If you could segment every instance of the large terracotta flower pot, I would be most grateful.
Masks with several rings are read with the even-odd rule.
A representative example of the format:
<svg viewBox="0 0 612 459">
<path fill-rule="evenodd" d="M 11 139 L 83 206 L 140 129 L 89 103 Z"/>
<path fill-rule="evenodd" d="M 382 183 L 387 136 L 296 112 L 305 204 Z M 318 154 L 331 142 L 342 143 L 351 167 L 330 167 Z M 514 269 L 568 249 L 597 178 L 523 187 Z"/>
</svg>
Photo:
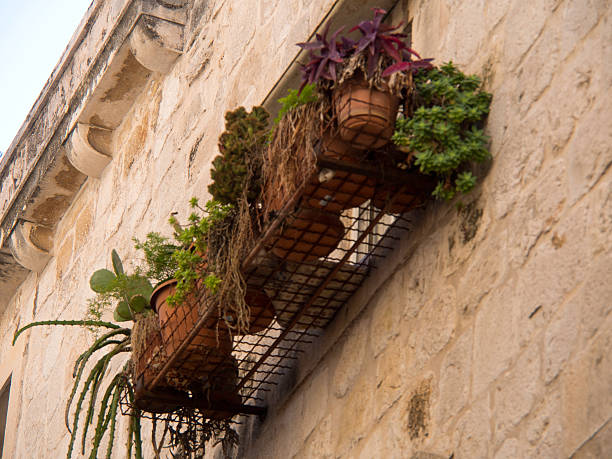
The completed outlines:
<svg viewBox="0 0 612 459">
<path fill-rule="evenodd" d="M 177 360 L 179 366 L 178 370 L 182 377 L 197 379 L 215 367 L 232 353 L 232 341 L 226 328 L 218 326 L 218 318 L 214 312 L 211 316 L 181 353 Z M 181 304 L 173 307 L 167 303 L 167 298 L 176 291 L 176 280 L 169 280 L 156 288 L 151 297 L 151 304 L 158 314 L 165 353 L 169 356 L 177 352 L 178 348 L 186 339 L 200 319 L 199 305 L 193 296 L 188 298 Z"/>
<path fill-rule="evenodd" d="M 134 398 L 134 405 L 144 411 L 155 413 L 163 413 L 175 411 L 180 405 L 177 400 L 188 397 L 186 393 L 164 385 L 163 383 L 153 391 L 147 390 L 146 386 L 151 383 L 158 373 L 163 365 L 165 356 L 161 342 L 161 335 L 156 316 L 142 317 L 135 321 L 132 331 L 132 359 L 135 385 Z"/>
<path fill-rule="evenodd" d="M 268 248 L 276 256 L 295 262 L 309 262 L 329 255 L 337 246 L 343 237 L 345 229 L 339 217 L 324 211 L 315 209 L 302 208 L 293 215 L 288 216 L 277 238 L 273 238 Z"/>
<path fill-rule="evenodd" d="M 356 77 L 347 81 L 334 92 L 334 106 L 341 138 L 359 149 L 378 149 L 388 143 L 394 131 L 396 118 L 399 105 L 399 98 L 391 93 L 381 91 L 368 85 L 362 77 Z"/>
</svg>

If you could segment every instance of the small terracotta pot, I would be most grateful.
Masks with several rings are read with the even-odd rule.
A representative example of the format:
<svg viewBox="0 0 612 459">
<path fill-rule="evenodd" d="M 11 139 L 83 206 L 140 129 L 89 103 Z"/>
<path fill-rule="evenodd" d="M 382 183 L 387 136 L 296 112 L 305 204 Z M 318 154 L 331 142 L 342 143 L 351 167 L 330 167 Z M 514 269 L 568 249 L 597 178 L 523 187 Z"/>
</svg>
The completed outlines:
<svg viewBox="0 0 612 459">
<path fill-rule="evenodd" d="M 171 388 L 157 388 L 151 391 L 146 389 L 142 379 L 136 381 L 134 392 L 134 404 L 138 409 L 152 413 L 166 413 L 174 411 L 181 406 L 181 400 L 189 400 L 188 394 L 182 391 Z"/>
<path fill-rule="evenodd" d="M 209 410 L 204 408 L 204 413 L 207 418 L 218 420 L 224 420 L 229 419 L 238 413 L 238 408 L 242 402 L 242 398 L 237 389 L 238 373 L 238 367 L 235 357 L 230 357 L 221 364 L 204 382 L 204 396 L 203 407 L 209 406 L 213 408 Z"/>
<path fill-rule="evenodd" d="M 381 91 L 368 85 L 362 77 L 356 77 L 347 81 L 334 92 L 334 105 L 341 138 L 357 149 L 378 149 L 388 143 L 394 131 L 396 118 L 399 105 L 399 98 L 391 93 Z"/>
<path fill-rule="evenodd" d="M 249 308 L 250 314 L 249 328 L 245 334 L 254 334 L 265 330 L 271 323 L 275 316 L 275 312 L 272 306 L 270 298 L 268 296 L 263 290 L 254 288 L 247 288 L 245 296 L 245 302 Z M 231 314 L 227 318 L 230 323 L 235 323 L 236 319 Z"/>
<path fill-rule="evenodd" d="M 421 195 L 417 195 L 408 193 L 401 193 L 395 197 L 392 204 L 387 208 L 386 208 L 388 203 L 398 190 L 397 188 L 390 188 L 385 189 L 377 189 L 372 200 L 373 205 L 379 209 L 386 209 L 386 212 L 392 214 L 402 214 L 422 205 L 424 201 Z"/>
<path fill-rule="evenodd" d="M 308 197 L 308 205 L 313 208 L 320 208 L 333 213 L 341 213 L 343 210 L 360 206 L 373 196 L 375 181 L 363 175 L 340 170 L 328 171 L 324 171 L 313 177 L 307 187 L 305 193 Z M 357 150 L 338 136 L 328 131 L 322 136 L 320 156 L 355 164 L 363 160 L 363 152 Z"/>
<path fill-rule="evenodd" d="M 342 239 L 345 229 L 338 216 L 316 209 L 303 208 L 286 218 L 285 224 L 277 239 L 273 238 L 268 248 L 276 256 L 295 262 L 312 261 L 330 254 L 337 246 Z"/>
<path fill-rule="evenodd" d="M 200 316 L 198 304 L 194 298 L 188 298 L 180 305 L 173 307 L 167 304 L 167 297 L 175 293 L 177 280 L 171 280 L 165 282 L 155 289 L 151 297 L 151 305 L 157 311 L 160 324 L 162 340 L 166 354 L 171 355 L 175 353 L 180 345 L 184 342 L 199 320 Z M 182 368 L 194 371 L 196 377 L 204 373 L 226 356 L 231 355 L 232 345 L 231 339 L 225 327 L 217 327 L 218 319 L 215 315 L 209 319 L 201 328 L 197 334 L 183 351 L 177 361 L 181 362 Z M 208 366 L 202 359 L 204 355 L 210 361 Z M 217 355 L 217 359 L 210 358 L 212 354 Z"/>
</svg>

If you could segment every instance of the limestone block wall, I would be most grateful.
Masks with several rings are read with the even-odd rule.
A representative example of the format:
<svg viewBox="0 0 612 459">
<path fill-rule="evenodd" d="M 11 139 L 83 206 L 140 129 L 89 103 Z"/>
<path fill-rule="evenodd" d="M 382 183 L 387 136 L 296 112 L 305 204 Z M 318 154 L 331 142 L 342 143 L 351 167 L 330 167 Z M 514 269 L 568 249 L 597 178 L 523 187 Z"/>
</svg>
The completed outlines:
<svg viewBox="0 0 612 459">
<path fill-rule="evenodd" d="M 487 128 L 495 161 L 479 172 L 481 183 L 460 211 L 450 204 L 434 204 L 412 216 L 415 229 L 373 275 L 299 363 L 294 373 L 272 397 L 267 419 L 243 419 L 240 456 L 265 458 L 320 457 L 447 457 L 562 457 L 611 449 L 612 371 L 610 357 L 612 293 L 610 286 L 612 235 L 610 88 L 612 81 L 611 14 L 605 0 L 486 1 L 401 0 L 393 10 L 393 20 L 411 23 L 414 48 L 439 62 L 451 59 L 463 70 L 481 75 L 494 98 Z M 129 265 L 136 262 L 132 239 L 153 231 L 170 234 L 167 218 L 172 211 L 185 220 L 191 195 L 206 199 L 210 167 L 226 109 L 260 103 L 294 58 L 294 43 L 306 40 L 336 2 L 332 0 L 192 0 L 183 53 L 167 76 L 154 74 L 113 137 L 114 158 L 99 179 L 89 177 L 55 231 L 53 256 L 41 274 L 30 274 L 0 316 L 0 384 L 13 374 L 4 456 L 20 458 L 64 457 L 69 437 L 64 425 L 64 407 L 72 382 L 72 362 L 94 337 L 83 329 L 39 328 L 27 332 L 13 348 L 10 343 L 15 328 L 33 320 L 82 318 L 85 314 L 90 272 L 110 264 L 110 249 L 116 248 Z M 125 422 L 119 428 L 113 457 L 125 457 Z M 113 2 L 108 20 L 122 2 Z M 153 457 L 149 446 L 144 457 Z"/>
<path fill-rule="evenodd" d="M 481 184 L 460 210 L 449 204 L 433 204 L 415 218 L 415 232 L 400 243 L 395 258 L 384 263 L 302 362 L 288 388 L 277 400 L 263 424 L 253 420 L 246 430 L 251 437 L 243 447 L 245 458 L 356 458 L 454 458 L 605 457 L 612 448 L 612 362 L 609 351 L 612 340 L 612 231 L 612 137 L 611 99 L 612 17 L 607 1 L 465 1 L 413 0 L 399 3 L 393 18 L 411 22 L 413 45 L 424 57 L 435 57 L 438 63 L 452 59 L 463 71 L 479 74 L 494 97 L 487 127 L 494 159 L 489 169 L 480 171 Z"/>
<path fill-rule="evenodd" d="M 308 1 L 250 0 L 246 3 L 220 0 L 195 0 L 189 3 L 190 13 L 182 55 L 168 75 L 153 75 L 121 125 L 114 131 L 113 144 L 114 157 L 99 178 L 88 178 L 59 224 L 54 236 L 54 255 L 40 274 L 31 273 L 0 314 L 0 385 L 12 374 L 11 394 L 4 457 L 27 458 L 65 457 L 69 436 L 64 423 L 64 409 L 72 383 L 72 367 L 76 358 L 95 339 L 91 333 L 79 328 L 36 328 L 23 334 L 15 347 L 10 346 L 16 327 L 37 320 L 84 318 L 87 307 L 86 300 L 92 296 L 87 280 L 94 270 L 110 266 L 110 250 L 116 248 L 129 268 L 136 260 L 132 237 L 144 238 L 149 231 L 157 231 L 169 235 L 173 230 L 167 222 L 171 212 L 177 212 L 179 219 L 185 221 L 189 210 L 188 201 L 193 195 L 207 200 L 210 163 L 218 152 L 217 140 L 224 127 L 224 112 L 240 105 L 249 106 L 260 103 L 288 66 L 298 50 L 293 43 L 307 40 L 334 2 L 330 0 Z M 125 457 L 126 425 L 122 419 L 112 457 Z M 117 1 L 107 5 L 110 24 L 99 24 L 110 29 Z M 145 441 L 145 457 L 153 457 L 149 442 Z M 75 449 L 74 457 L 79 457 L 80 442 Z M 113 369 L 120 369 L 123 363 L 116 361 Z M 75 61 L 75 69 L 87 65 Z M 113 320 L 109 310 L 105 318 Z"/>
</svg>

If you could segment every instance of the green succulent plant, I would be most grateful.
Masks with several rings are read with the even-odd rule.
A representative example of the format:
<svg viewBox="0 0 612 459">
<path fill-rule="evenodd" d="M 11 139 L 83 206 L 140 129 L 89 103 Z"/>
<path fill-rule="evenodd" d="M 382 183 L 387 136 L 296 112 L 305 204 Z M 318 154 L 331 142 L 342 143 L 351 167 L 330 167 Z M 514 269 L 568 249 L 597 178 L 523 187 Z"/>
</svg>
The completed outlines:
<svg viewBox="0 0 612 459">
<path fill-rule="evenodd" d="M 113 248 L 111 255 L 113 271 L 106 269 L 99 269 L 92 274 L 89 281 L 91 289 L 99 295 L 91 302 L 95 304 L 106 305 L 115 300 L 116 304 L 114 311 L 114 320 L 120 322 L 134 320 L 136 313 L 143 313 L 151 310 L 150 301 L 153 287 L 149 279 L 138 270 L 132 274 L 125 274 L 122 261 L 117 252 Z"/>
<path fill-rule="evenodd" d="M 220 135 L 218 144 L 221 154 L 213 160 L 211 172 L 212 183 L 207 187 L 214 200 L 223 204 L 236 205 L 246 191 L 246 200 L 251 203 L 257 199 L 261 190 L 261 163 L 262 153 L 268 138 L 268 131 L 269 113 L 262 107 L 253 107 L 252 112 L 247 112 L 242 106 L 233 111 L 228 111 L 225 116 L 225 131 Z"/>
<path fill-rule="evenodd" d="M 482 81 L 475 75 L 466 76 L 450 62 L 438 68 L 418 72 L 414 77 L 417 107 L 412 117 L 398 119 L 392 141 L 405 151 L 414 154 L 415 164 L 423 174 L 438 176 L 440 180 L 432 194 L 439 199 L 451 200 L 457 193 L 467 193 L 473 189 L 476 183 L 476 176 L 464 169 L 472 162 L 483 162 L 491 156 L 487 148 L 487 139 L 481 126 L 488 113 L 492 95 L 479 89 Z"/>
<path fill-rule="evenodd" d="M 233 207 L 213 200 L 207 202 L 204 208 L 200 207 L 197 198 L 192 198 L 190 204 L 194 211 L 189 217 L 187 225 L 181 226 L 174 217 L 170 217 L 170 223 L 175 229 L 175 238 L 183 247 L 173 252 L 172 257 L 177 266 L 174 277 L 177 281 L 177 285 L 175 293 L 169 296 L 167 301 L 171 305 L 177 305 L 184 301 L 188 294 L 194 290 L 197 280 L 203 278 L 204 286 L 212 293 L 216 293 L 221 280 L 215 273 L 206 259 L 209 236 L 215 225 L 229 217 Z"/>
</svg>

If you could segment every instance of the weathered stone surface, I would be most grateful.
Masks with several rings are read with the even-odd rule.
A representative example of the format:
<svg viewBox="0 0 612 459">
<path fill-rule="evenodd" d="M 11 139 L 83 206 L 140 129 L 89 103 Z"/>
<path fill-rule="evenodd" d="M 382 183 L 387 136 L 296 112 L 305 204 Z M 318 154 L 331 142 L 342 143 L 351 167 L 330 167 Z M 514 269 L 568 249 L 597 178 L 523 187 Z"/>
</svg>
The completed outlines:
<svg viewBox="0 0 612 459">
<path fill-rule="evenodd" d="M 361 317 L 351 328 L 341 344 L 341 351 L 338 355 L 335 367 L 333 371 L 332 386 L 335 397 L 339 398 L 344 397 L 349 390 L 360 373 L 362 363 L 366 355 L 368 321 Z"/>
<path fill-rule="evenodd" d="M 542 391 L 540 353 L 539 346 L 533 345 L 525 350 L 516 363 L 506 376 L 497 380 L 495 391 L 493 396 L 494 402 L 495 437 L 498 444 L 508 437 L 509 431 L 521 421 L 531 410 L 535 402 L 539 397 Z"/>
<path fill-rule="evenodd" d="M 490 403 L 488 394 L 484 394 L 481 398 L 474 402 L 468 411 L 459 420 L 457 424 L 455 438 L 456 445 L 454 452 L 457 457 L 486 457 L 490 454 L 491 446 L 491 442 Z"/>
<path fill-rule="evenodd" d="M 465 71 L 479 74 L 494 97 L 485 131 L 491 138 L 492 163 L 476 170 L 480 182 L 475 193 L 463 198 L 464 211 L 439 201 L 408 217 L 415 229 L 395 246 L 393 266 L 382 261 L 367 287 L 296 365 L 296 379 L 283 382 L 272 395 L 266 420 L 240 424 L 242 457 L 354 458 L 513 457 L 602 457 L 610 447 L 610 360 L 612 240 L 612 194 L 610 105 L 612 34 L 610 6 L 605 1 L 549 0 L 544 2 L 408 0 L 394 6 L 391 22 L 411 23 L 414 48 L 437 63 L 452 59 Z M 293 42 L 306 40 L 329 13 L 338 20 L 372 5 L 347 1 L 332 13 L 333 0 L 256 1 L 250 9 L 233 0 L 190 1 L 184 51 L 166 75 L 145 72 L 140 64 L 127 62 L 142 85 L 110 137 L 90 139 L 93 146 L 111 149 L 114 158 L 97 179 L 88 179 L 70 204 L 65 191 L 76 192 L 81 182 L 61 163 L 55 169 L 65 172 L 64 189 L 55 206 L 71 206 L 57 225 L 51 259 L 39 276 L 31 274 L 12 297 L 0 312 L 0 375 L 12 374 L 21 395 L 12 398 L 7 430 L 12 457 L 62 457 L 68 442 L 62 419 L 62 406 L 70 386 L 72 362 L 92 339 L 86 332 L 40 327 L 23 334 L 24 350 L 17 363 L 8 362 L 14 328 L 33 319 L 82 318 L 89 296 L 88 277 L 96 269 L 109 266 L 110 248 L 116 248 L 130 267 L 138 262 L 131 238 L 154 230 L 170 236 L 167 218 L 174 211 L 182 222 L 190 212 L 187 201 L 193 194 L 204 201 L 225 110 L 258 104 L 285 87 L 280 79 L 298 52 Z M 0 211 L 3 215 L 42 145 L 59 146 L 70 130 L 61 123 L 74 124 L 95 81 L 74 98 L 127 4 L 124 0 L 94 1 L 95 21 L 83 24 L 83 39 L 76 37 L 65 65 L 35 108 L 36 113 L 10 151 L 10 174 L 0 165 Z M 126 444 L 125 420 L 121 417 L 116 445 Z M 178 2 L 134 2 L 167 9 Z M 218 448 L 207 453 L 207 458 L 220 457 Z M 145 447 L 144 457 L 154 456 L 150 446 Z M 118 445 L 114 456 L 125 454 Z"/>
<path fill-rule="evenodd" d="M 370 320 L 370 343 L 375 357 L 381 353 L 389 343 L 394 338 L 399 334 L 400 320 L 402 312 L 400 298 L 402 286 L 400 283 L 402 276 L 398 274 L 394 276 L 382 287 L 382 290 L 371 307 L 372 311 L 372 316 Z"/>
<path fill-rule="evenodd" d="M 483 302 L 476 316 L 474 332 L 473 377 L 473 385 L 472 392 L 473 396 L 479 396 L 484 389 L 506 369 L 508 369 L 519 348 L 514 311 L 518 303 L 516 295 L 513 287 L 504 286 L 489 295 Z"/>
<path fill-rule="evenodd" d="M 413 351 L 416 367 L 420 369 L 434 356 L 446 346 L 454 333 L 457 317 L 456 298 L 454 289 L 450 286 L 446 286 L 439 291 L 437 295 L 424 306 L 420 313 L 417 321 L 412 328 L 409 340 L 409 344 Z"/>
<path fill-rule="evenodd" d="M 442 362 L 440 370 L 439 385 L 439 398 L 437 406 L 438 410 L 437 420 L 439 424 L 444 424 L 450 417 L 454 415 L 466 405 L 469 399 L 472 369 L 473 341 L 473 335 L 471 330 L 468 330 L 456 339 L 452 347 Z"/>
</svg>

